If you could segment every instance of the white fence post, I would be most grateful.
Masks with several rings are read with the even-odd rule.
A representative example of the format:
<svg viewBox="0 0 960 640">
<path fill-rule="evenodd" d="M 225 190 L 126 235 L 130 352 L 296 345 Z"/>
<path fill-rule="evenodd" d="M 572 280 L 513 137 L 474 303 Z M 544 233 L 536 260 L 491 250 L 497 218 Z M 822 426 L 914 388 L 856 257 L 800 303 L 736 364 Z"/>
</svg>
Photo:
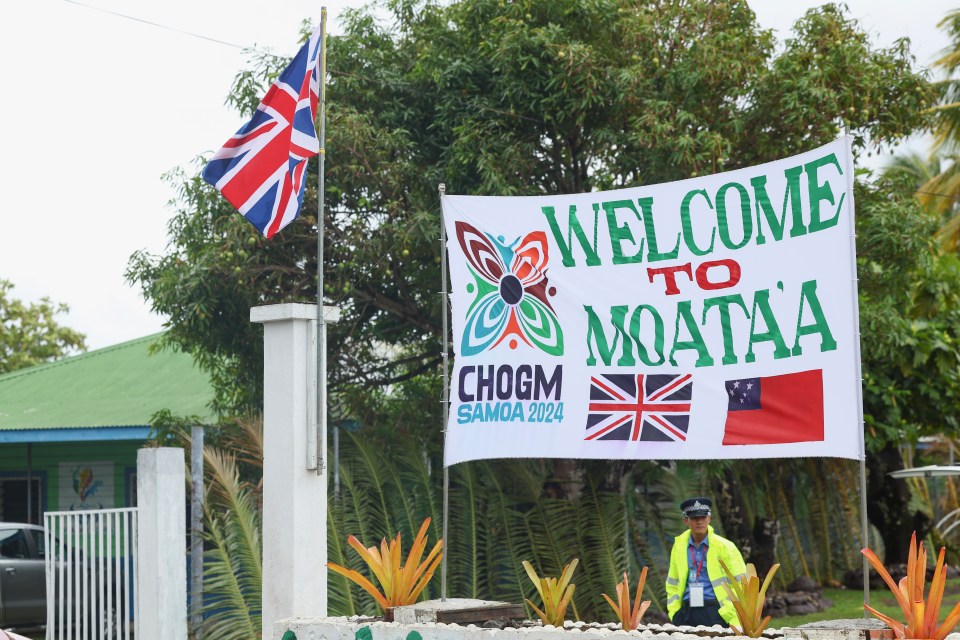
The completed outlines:
<svg viewBox="0 0 960 640">
<path fill-rule="evenodd" d="M 139 563 L 137 581 L 137 640 L 187 640 L 186 559 L 186 504 L 184 451 L 179 448 L 145 448 L 138 451 L 137 464 L 137 495 L 139 516 L 138 543 Z"/>
<path fill-rule="evenodd" d="M 264 323 L 264 438 L 262 636 L 264 640 L 272 638 L 273 625 L 277 620 L 297 616 L 325 616 L 327 607 L 327 483 L 325 470 L 308 469 L 309 448 L 318 446 L 324 455 L 325 434 L 321 426 L 319 437 L 313 427 L 314 409 L 316 405 L 316 306 L 293 303 L 251 308 L 251 322 Z M 326 322 L 336 320 L 337 310 L 324 307 Z"/>
</svg>

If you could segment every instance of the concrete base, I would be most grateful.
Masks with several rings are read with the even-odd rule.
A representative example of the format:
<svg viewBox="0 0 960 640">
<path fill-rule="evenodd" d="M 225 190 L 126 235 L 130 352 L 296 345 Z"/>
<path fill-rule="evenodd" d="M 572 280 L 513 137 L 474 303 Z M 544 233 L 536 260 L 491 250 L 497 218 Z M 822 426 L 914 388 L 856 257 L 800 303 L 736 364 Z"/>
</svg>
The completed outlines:
<svg viewBox="0 0 960 640">
<path fill-rule="evenodd" d="M 893 640 L 895 636 L 892 630 L 879 620 L 872 618 L 834 620 L 809 623 L 796 628 L 786 629 L 784 635 L 784 640 Z"/>
<path fill-rule="evenodd" d="M 395 607 L 393 611 L 393 622 L 409 624 L 442 622 L 462 624 L 477 623 L 481 624 L 489 620 L 504 618 L 521 619 L 527 617 L 522 605 L 503 602 L 461 598 L 449 598 L 445 600 L 429 600 L 412 605 Z"/>
<path fill-rule="evenodd" d="M 747 640 L 747 636 L 735 636 L 728 627 L 715 626 L 681 627 L 670 624 L 656 624 L 642 625 L 635 631 L 626 632 L 619 628 L 619 624 L 604 624 L 567 621 L 563 628 L 542 625 L 538 622 L 522 621 L 518 627 L 488 628 L 472 624 L 464 625 L 428 622 L 409 623 L 385 622 L 378 618 L 354 616 L 351 617 L 292 618 L 275 622 L 271 639 L 282 640 L 287 632 L 292 632 L 297 640 L 638 640 L 642 638 L 668 638 L 672 640 L 700 640 L 704 638 L 721 638 L 725 640 Z M 767 628 L 762 635 L 763 640 L 881 640 L 894 637 L 892 631 L 876 619 L 849 619 L 811 623 L 795 628 Z M 947 635 L 945 640 L 960 640 L 960 631 Z"/>
<path fill-rule="evenodd" d="M 273 630 L 272 640 L 282 640 L 289 631 L 298 640 L 636 640 L 640 637 L 667 638 L 674 640 L 698 640 L 711 637 L 721 637 L 725 640 L 746 640 L 746 636 L 734 636 L 729 628 L 713 627 L 678 627 L 672 624 L 658 625 L 643 625 L 636 631 L 623 631 L 618 624 L 602 624 L 567 621 L 562 628 L 526 621 L 519 627 L 487 628 L 473 624 L 463 625 L 439 623 L 423 623 L 407 624 L 383 621 L 368 617 L 353 616 L 349 618 L 341 617 L 315 618 L 292 618 L 275 622 Z M 763 638 L 770 640 L 782 638 L 781 631 L 765 630 Z"/>
<path fill-rule="evenodd" d="M 895 636 L 894 632 L 879 620 L 872 618 L 858 618 L 854 619 L 833 620 L 810 623 L 794 628 L 784 629 L 784 640 L 894 640 Z M 960 640 L 960 633 L 955 632 L 946 636 L 946 640 Z"/>
</svg>

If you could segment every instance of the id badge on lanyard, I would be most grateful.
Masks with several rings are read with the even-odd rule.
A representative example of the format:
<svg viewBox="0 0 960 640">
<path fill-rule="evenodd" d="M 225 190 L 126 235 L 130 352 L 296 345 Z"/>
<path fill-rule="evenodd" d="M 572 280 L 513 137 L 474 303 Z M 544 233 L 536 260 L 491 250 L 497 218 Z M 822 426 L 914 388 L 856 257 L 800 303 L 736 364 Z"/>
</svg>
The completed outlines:
<svg viewBox="0 0 960 640">
<path fill-rule="evenodd" d="M 704 587 L 700 582 L 700 577 L 705 559 L 706 549 L 704 549 L 704 557 L 698 560 L 694 554 L 694 549 L 691 547 L 691 559 L 696 570 L 694 582 L 689 585 L 689 605 L 691 608 L 704 606 Z"/>
<path fill-rule="evenodd" d="M 689 607 L 704 607 L 704 586 L 699 584 L 692 584 L 689 588 Z"/>
</svg>

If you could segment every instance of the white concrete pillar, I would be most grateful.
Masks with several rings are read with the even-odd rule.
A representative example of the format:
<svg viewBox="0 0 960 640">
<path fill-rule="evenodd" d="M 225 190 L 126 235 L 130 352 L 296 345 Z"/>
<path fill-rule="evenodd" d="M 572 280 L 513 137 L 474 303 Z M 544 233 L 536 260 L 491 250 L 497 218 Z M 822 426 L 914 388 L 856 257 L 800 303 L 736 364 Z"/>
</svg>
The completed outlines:
<svg viewBox="0 0 960 640">
<path fill-rule="evenodd" d="M 325 385 L 325 365 L 320 376 L 316 376 L 316 306 L 293 303 L 251 308 L 251 321 L 264 324 L 264 422 L 262 636 L 264 640 L 271 639 L 274 621 L 295 616 L 325 616 L 327 611 L 327 497 L 326 460 L 319 474 L 316 469 L 316 450 L 326 451 L 325 409 L 322 413 L 318 447 L 315 411 L 317 381 Z M 339 310 L 324 306 L 325 323 L 338 320 Z"/>
<path fill-rule="evenodd" d="M 186 557 L 186 504 L 184 451 L 179 448 L 144 448 L 137 452 L 137 500 L 138 510 L 137 547 L 138 557 L 137 602 L 137 640 L 187 640 Z"/>
</svg>

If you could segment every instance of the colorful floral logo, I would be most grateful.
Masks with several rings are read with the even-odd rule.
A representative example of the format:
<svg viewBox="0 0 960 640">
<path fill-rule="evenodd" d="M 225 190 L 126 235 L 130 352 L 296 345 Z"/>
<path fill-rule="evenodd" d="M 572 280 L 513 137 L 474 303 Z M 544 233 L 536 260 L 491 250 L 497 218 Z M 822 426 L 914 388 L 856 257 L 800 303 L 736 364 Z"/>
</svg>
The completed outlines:
<svg viewBox="0 0 960 640">
<path fill-rule="evenodd" d="M 72 483 L 73 489 L 82 502 L 86 502 L 88 498 L 94 496 L 102 485 L 102 482 L 94 479 L 94 472 L 92 468 L 88 466 L 77 466 L 73 473 Z"/>
<path fill-rule="evenodd" d="M 546 234 L 541 231 L 531 233 L 506 245 L 502 236 L 497 239 L 460 220 L 455 226 L 458 241 L 469 263 L 469 269 L 476 282 L 467 286 L 467 292 L 477 294 L 468 311 L 461 346 L 461 354 L 465 356 L 475 355 L 506 342 L 511 349 L 516 349 L 521 341 L 550 355 L 563 355 L 563 335 L 557 316 L 547 297 L 556 295 L 556 289 L 548 286 L 546 272 L 548 249 Z"/>
</svg>

